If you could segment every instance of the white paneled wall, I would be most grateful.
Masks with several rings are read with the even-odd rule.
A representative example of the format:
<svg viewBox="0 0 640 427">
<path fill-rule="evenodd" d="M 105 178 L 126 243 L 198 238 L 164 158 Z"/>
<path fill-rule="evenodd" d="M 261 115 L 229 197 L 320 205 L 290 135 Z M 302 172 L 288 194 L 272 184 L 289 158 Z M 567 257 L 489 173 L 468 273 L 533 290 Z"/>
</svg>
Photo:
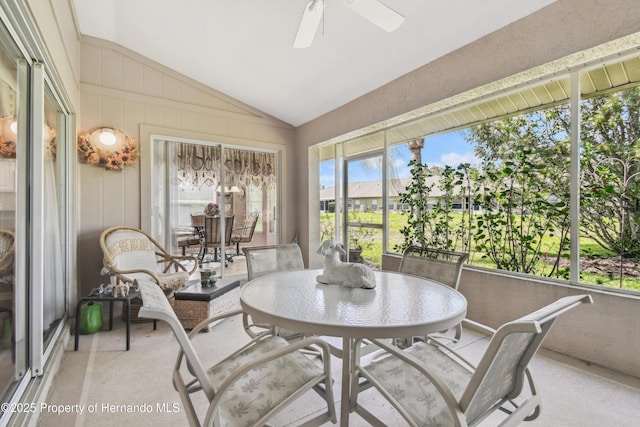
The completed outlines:
<svg viewBox="0 0 640 427">
<path fill-rule="evenodd" d="M 292 173 L 293 127 L 214 90 L 191 80 L 170 69 L 112 43 L 92 38 L 83 38 L 81 46 L 81 104 L 78 127 L 78 132 L 86 132 L 102 126 L 119 128 L 138 141 L 144 149 L 149 133 L 140 129 L 152 129 L 164 135 L 185 138 L 193 138 L 251 148 L 268 148 L 282 151 L 284 177 L 282 186 L 283 218 L 283 239 L 287 239 L 295 230 L 295 210 L 288 206 L 293 194 L 293 179 L 286 179 L 286 175 Z M 136 166 L 127 168 L 123 172 L 105 170 L 94 165 L 80 164 L 79 169 L 80 211 L 78 254 L 80 296 L 99 284 L 102 255 L 99 245 L 99 236 L 104 229 L 114 225 L 142 226 L 141 217 L 148 189 L 141 189 L 141 169 L 139 161 Z M 142 148 L 141 157 L 151 155 Z"/>
</svg>

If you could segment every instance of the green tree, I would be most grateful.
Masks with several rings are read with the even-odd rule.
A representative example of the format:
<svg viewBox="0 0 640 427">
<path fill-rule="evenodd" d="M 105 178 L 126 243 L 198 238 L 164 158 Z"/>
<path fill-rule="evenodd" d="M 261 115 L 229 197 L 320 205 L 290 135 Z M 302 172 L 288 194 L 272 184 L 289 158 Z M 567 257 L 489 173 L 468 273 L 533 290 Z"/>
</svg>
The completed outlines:
<svg viewBox="0 0 640 427">
<path fill-rule="evenodd" d="M 636 258 L 640 256 L 640 89 L 638 87 L 600 97 L 589 98 L 581 103 L 582 178 L 581 199 L 581 227 L 584 233 L 595 240 L 598 244 L 609 251 Z"/>
<path fill-rule="evenodd" d="M 467 223 L 464 219 L 460 221 L 454 220 L 454 201 L 461 200 L 463 212 L 465 203 L 467 197 L 463 190 L 464 175 L 465 171 L 448 166 L 435 168 L 416 160 L 412 160 L 408 163 L 411 168 L 412 179 L 408 186 L 399 194 L 399 202 L 410 205 L 410 209 L 407 213 L 407 224 L 400 230 L 404 238 L 404 243 L 396 246 L 396 250 L 403 251 L 409 246 L 414 244 L 450 250 L 468 250 L 468 242 Z"/>
<path fill-rule="evenodd" d="M 555 257 L 556 261 L 550 275 L 556 274 L 561 252 L 568 243 L 568 224 L 569 210 L 565 202 L 552 197 L 547 186 L 549 170 L 544 163 L 529 160 L 534 157 L 529 150 L 523 149 L 518 151 L 514 159 L 501 162 L 489 162 L 485 164 L 476 182 L 477 193 L 474 203 L 482 208 L 482 213 L 476 215 L 474 240 L 476 249 L 494 262 L 499 269 L 535 274 L 539 274 L 540 258 L 549 248 L 542 247 L 545 236 L 560 235 L 560 244 Z"/>
<path fill-rule="evenodd" d="M 482 209 L 482 214 L 476 215 L 474 240 L 476 249 L 494 262 L 499 269 L 539 274 L 540 258 L 551 249 L 542 246 L 545 235 L 559 238 L 560 243 L 556 251 L 550 255 L 554 261 L 552 270 L 547 275 L 560 275 L 559 262 L 563 251 L 568 246 L 569 218 L 568 200 L 569 190 L 569 141 L 566 131 L 552 118 L 557 114 L 555 110 L 546 110 L 483 124 L 471 129 L 467 138 L 476 145 L 475 155 L 482 158 L 485 162 L 473 181 L 475 198 L 474 203 Z"/>
</svg>

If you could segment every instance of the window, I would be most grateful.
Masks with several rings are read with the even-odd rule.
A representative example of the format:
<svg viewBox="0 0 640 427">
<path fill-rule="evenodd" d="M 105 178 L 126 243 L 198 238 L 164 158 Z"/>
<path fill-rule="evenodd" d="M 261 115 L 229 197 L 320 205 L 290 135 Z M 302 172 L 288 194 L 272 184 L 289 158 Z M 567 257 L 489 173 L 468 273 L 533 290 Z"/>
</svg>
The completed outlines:
<svg viewBox="0 0 640 427">
<path fill-rule="evenodd" d="M 398 253 L 411 241 L 470 253 L 470 263 L 486 267 L 620 288 L 640 290 L 640 275 L 633 270 L 640 257 L 640 58 L 632 57 L 613 63 L 585 69 L 574 79 L 567 75 L 453 109 L 434 113 L 369 136 L 339 144 L 342 153 L 357 152 L 368 144 L 383 146 L 388 161 L 384 187 L 390 208 L 383 229 L 386 242 L 385 252 Z M 355 211 L 378 210 L 378 201 L 353 198 L 347 206 Z M 572 176 L 571 160 L 572 146 L 579 148 L 581 176 Z M 580 197 L 580 212 L 573 217 L 570 208 L 575 197 Z M 575 81 L 582 98 L 571 100 L 571 81 Z M 580 117 L 571 117 L 571 103 L 580 103 Z M 571 134 L 572 122 L 580 125 L 580 142 Z M 579 182 L 580 194 L 571 193 L 570 181 Z M 580 253 L 579 259 L 570 259 L 570 253 Z M 571 217 L 579 219 L 572 225 Z M 351 189 L 350 178 L 346 184 Z"/>
</svg>

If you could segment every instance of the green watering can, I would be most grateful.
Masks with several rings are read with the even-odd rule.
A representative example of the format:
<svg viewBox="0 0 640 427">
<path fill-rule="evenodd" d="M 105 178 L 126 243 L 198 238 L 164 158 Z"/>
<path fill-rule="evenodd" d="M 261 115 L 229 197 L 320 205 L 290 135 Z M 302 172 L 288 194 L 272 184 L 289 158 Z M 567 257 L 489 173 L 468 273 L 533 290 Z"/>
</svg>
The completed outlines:
<svg viewBox="0 0 640 427">
<path fill-rule="evenodd" d="M 102 304 L 90 301 L 85 303 L 81 306 L 79 323 L 80 321 L 79 330 L 81 334 L 92 334 L 100 330 L 102 327 L 103 322 L 102 317 Z"/>
</svg>

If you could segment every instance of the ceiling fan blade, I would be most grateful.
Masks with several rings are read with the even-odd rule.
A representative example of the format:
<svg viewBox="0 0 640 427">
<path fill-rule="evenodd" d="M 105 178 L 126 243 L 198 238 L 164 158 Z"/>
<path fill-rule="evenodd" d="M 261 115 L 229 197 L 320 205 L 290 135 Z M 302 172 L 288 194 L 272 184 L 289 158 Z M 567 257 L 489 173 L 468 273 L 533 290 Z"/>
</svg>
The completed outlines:
<svg viewBox="0 0 640 427">
<path fill-rule="evenodd" d="M 306 5 L 293 45 L 294 48 L 305 48 L 311 45 L 323 14 L 324 6 L 324 0 L 312 0 Z"/>
<path fill-rule="evenodd" d="M 392 32 L 401 26 L 405 19 L 404 17 L 378 0 L 344 0 L 344 3 L 355 12 L 377 26 L 388 32 Z"/>
</svg>

